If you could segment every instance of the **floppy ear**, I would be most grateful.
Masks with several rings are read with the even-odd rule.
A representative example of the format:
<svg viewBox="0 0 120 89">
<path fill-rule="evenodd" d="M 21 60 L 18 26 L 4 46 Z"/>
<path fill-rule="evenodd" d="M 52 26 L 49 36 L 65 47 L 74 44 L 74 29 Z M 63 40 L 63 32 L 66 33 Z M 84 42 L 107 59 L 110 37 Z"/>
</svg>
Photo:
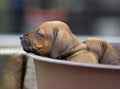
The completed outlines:
<svg viewBox="0 0 120 89">
<path fill-rule="evenodd" d="M 109 44 L 106 44 L 107 46 L 103 53 L 103 56 L 101 62 L 103 64 L 120 64 L 120 58 L 117 53 L 115 49 Z"/>
<path fill-rule="evenodd" d="M 71 33 L 66 32 L 68 31 L 60 30 L 56 28 L 55 30 L 54 28 L 54 40 L 52 46 L 51 57 L 54 58 L 62 58 L 62 55 L 63 57 L 66 53 L 70 53 L 72 48 L 74 47 L 74 44 L 72 43 L 74 43 L 72 38 Z"/>
</svg>

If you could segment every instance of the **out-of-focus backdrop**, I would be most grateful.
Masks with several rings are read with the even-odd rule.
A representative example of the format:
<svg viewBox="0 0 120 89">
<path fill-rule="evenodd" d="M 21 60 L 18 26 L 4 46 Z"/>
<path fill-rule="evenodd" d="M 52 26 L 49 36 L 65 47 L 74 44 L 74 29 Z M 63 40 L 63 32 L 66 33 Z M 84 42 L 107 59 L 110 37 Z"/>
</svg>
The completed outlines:
<svg viewBox="0 0 120 89">
<path fill-rule="evenodd" d="M 93 35 L 112 36 L 119 36 L 120 30 L 120 0 L 0 0 L 0 34 L 21 34 L 29 32 L 35 30 L 36 27 L 40 24 L 45 21 L 52 20 L 60 20 L 66 22 L 70 27 L 73 33 L 81 35 Z"/>
<path fill-rule="evenodd" d="M 39 24 L 40 25 L 42 22 L 47 21 L 54 20 L 58 20 L 66 22 L 70 27 L 73 33 L 75 33 L 81 41 L 86 38 L 95 36 L 104 38 L 106 40 L 111 43 L 116 43 L 120 42 L 120 35 L 119 37 L 120 31 L 120 0 L 0 0 L 0 89 L 21 89 L 20 87 L 23 82 L 21 79 L 23 79 L 22 73 L 23 75 L 24 73 L 23 69 L 24 70 L 23 66 L 25 58 L 20 58 L 24 56 L 19 55 L 20 53 L 25 54 L 21 46 L 19 38 L 21 34 L 24 34 L 35 30 Z M 28 60 L 27 65 L 27 72 L 26 72 L 24 84 L 27 89 L 37 89 L 37 84 L 36 80 L 34 64 L 33 60 Z M 18 75 L 17 77 L 13 75 Z M 17 55 L 17 59 L 16 57 L 15 55 Z"/>
</svg>

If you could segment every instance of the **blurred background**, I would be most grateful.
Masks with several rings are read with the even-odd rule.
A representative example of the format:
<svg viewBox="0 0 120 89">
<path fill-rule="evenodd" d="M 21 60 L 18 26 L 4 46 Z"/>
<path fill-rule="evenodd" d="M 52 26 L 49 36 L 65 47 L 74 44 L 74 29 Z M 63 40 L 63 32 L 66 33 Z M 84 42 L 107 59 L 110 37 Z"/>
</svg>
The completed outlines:
<svg viewBox="0 0 120 89">
<path fill-rule="evenodd" d="M 66 22 L 70 27 L 73 33 L 81 35 L 93 35 L 112 36 L 119 36 L 120 30 L 120 0 L 0 0 L 0 34 L 21 34 L 29 32 L 35 30 L 37 26 L 41 24 L 42 22 L 50 20 L 60 20 Z"/>
<path fill-rule="evenodd" d="M 14 50 L 17 55 L 20 50 L 24 53 L 21 46 L 19 38 L 21 34 L 24 34 L 35 30 L 39 24 L 40 25 L 42 22 L 47 21 L 54 20 L 58 20 L 66 22 L 70 27 L 73 33 L 81 36 L 78 36 L 80 40 L 80 41 L 87 37 L 91 36 L 95 36 L 104 38 L 109 42 L 120 42 L 120 0 L 0 0 L 0 55 L 5 56 L 7 52 L 10 56 L 11 54 L 8 52 L 14 52 Z M 27 72 L 25 82 L 26 87 L 29 89 L 37 89 L 37 87 L 35 73 L 33 65 L 32 67 L 33 63 L 30 59 L 27 65 Z M 0 71 L 4 70 L 3 69 L 4 63 L 6 63 L 5 59 L 7 60 L 11 58 L 6 59 L 6 57 L 2 58 L 0 57 L 0 58 L 4 60 L 0 60 Z M 2 76 L 0 78 L 0 85 L 3 85 L 4 81 L 1 80 Z M 14 69 L 9 70 L 13 72 Z M 0 76 L 3 74 L 1 73 L 0 72 Z M 10 89 L 9 86 L 8 89 Z"/>
</svg>

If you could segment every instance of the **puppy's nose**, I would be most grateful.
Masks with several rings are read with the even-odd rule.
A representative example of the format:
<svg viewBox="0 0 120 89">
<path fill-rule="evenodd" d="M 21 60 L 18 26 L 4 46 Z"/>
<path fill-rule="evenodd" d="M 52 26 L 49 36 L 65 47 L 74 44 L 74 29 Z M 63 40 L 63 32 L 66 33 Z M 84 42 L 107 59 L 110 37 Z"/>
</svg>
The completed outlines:
<svg viewBox="0 0 120 89">
<path fill-rule="evenodd" d="M 28 36 L 28 34 L 25 34 L 21 36 L 20 37 L 21 40 L 25 38 L 24 37 Z"/>
<path fill-rule="evenodd" d="M 22 40 L 24 36 L 20 36 L 21 41 Z"/>
</svg>

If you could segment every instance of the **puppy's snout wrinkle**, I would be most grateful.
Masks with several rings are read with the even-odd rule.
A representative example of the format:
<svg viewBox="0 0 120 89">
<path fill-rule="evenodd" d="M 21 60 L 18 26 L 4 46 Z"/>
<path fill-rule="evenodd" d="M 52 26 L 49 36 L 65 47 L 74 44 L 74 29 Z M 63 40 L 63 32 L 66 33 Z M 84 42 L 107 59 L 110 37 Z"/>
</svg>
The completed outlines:
<svg viewBox="0 0 120 89">
<path fill-rule="evenodd" d="M 31 46 L 31 42 L 29 41 L 23 41 L 23 45 L 26 47 L 27 47 Z"/>
</svg>

